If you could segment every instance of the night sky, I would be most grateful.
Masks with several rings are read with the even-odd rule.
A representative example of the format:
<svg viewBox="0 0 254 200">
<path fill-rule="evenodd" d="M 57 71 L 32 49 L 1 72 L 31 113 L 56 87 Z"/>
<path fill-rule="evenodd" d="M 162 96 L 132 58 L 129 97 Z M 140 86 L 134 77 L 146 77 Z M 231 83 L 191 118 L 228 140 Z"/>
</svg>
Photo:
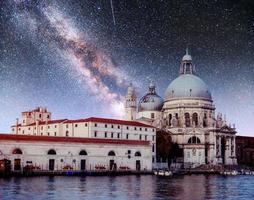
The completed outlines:
<svg viewBox="0 0 254 200">
<path fill-rule="evenodd" d="M 238 133 L 242 135 L 254 135 L 254 4 L 253 0 L 227 0 L 223 1 L 215 0 L 174 0 L 170 1 L 156 0 L 112 0 L 113 8 L 110 0 L 54 0 L 0 0 L 0 132 L 10 132 L 10 127 L 22 111 L 29 110 L 39 106 L 47 107 L 52 113 L 54 119 L 62 118 L 77 119 L 91 116 L 114 117 L 119 118 L 122 114 L 123 99 L 127 86 L 131 81 L 136 88 L 139 98 L 146 93 L 149 82 L 154 81 L 157 87 L 157 93 L 163 97 L 168 84 L 178 76 L 180 61 L 188 45 L 198 74 L 209 86 L 217 111 L 226 114 L 226 118 L 229 123 L 235 123 Z"/>
</svg>

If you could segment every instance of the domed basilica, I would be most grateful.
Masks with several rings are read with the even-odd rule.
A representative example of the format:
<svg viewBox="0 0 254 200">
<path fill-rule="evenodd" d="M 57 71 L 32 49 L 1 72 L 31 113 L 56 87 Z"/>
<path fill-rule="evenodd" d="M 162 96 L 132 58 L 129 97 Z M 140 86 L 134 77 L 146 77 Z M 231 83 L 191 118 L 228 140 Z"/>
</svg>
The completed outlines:
<svg viewBox="0 0 254 200">
<path fill-rule="evenodd" d="M 233 165 L 237 164 L 235 149 L 235 137 L 236 133 L 235 128 L 227 124 L 225 118 L 223 119 L 222 114 L 219 112 L 215 118 L 215 106 L 213 103 L 212 96 L 206 84 L 201 78 L 196 75 L 194 66 L 192 62 L 192 58 L 186 49 L 186 55 L 183 56 L 180 67 L 180 73 L 178 77 L 170 83 L 165 92 L 164 99 L 157 94 L 154 82 L 150 83 L 147 94 L 144 95 L 139 101 L 137 106 L 134 86 L 130 85 L 127 92 L 125 106 L 127 120 L 133 120 L 152 125 L 170 134 L 173 142 L 177 143 L 183 151 L 183 160 L 184 164 L 194 166 L 204 164 L 219 165 L 217 164 Z"/>
</svg>

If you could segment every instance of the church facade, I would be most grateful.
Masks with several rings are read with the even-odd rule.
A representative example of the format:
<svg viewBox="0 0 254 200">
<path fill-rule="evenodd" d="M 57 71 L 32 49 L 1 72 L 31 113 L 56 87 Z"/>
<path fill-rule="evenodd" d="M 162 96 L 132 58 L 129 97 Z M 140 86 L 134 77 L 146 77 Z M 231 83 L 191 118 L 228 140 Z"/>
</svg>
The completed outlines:
<svg viewBox="0 0 254 200">
<path fill-rule="evenodd" d="M 235 144 L 236 132 L 235 127 L 231 127 L 231 125 L 226 123 L 225 117 L 223 118 L 221 113 L 215 114 L 215 106 L 213 103 L 213 99 L 208 87 L 202 79 L 196 75 L 194 66 L 192 62 L 192 58 L 189 54 L 187 50 L 181 61 L 179 75 L 177 78 L 170 83 L 165 92 L 165 99 L 161 98 L 156 92 L 154 83 L 150 83 L 148 93 L 141 98 L 137 105 L 136 100 L 136 95 L 133 86 L 129 86 L 126 98 L 125 108 L 126 110 L 126 119 L 137 121 L 151 125 L 170 134 L 173 142 L 177 143 L 183 151 L 183 160 L 184 164 L 194 167 L 203 164 L 219 165 L 217 164 L 233 165 L 237 164 L 235 149 Z"/>
</svg>

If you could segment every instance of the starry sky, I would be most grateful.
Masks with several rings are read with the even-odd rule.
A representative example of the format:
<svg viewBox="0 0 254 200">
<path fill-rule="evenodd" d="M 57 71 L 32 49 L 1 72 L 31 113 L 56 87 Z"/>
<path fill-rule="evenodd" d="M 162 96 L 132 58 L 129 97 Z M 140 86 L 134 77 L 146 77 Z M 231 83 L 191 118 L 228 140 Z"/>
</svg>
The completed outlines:
<svg viewBox="0 0 254 200">
<path fill-rule="evenodd" d="M 185 53 L 185 47 L 189 47 L 197 73 L 209 86 L 217 111 L 226 114 L 227 123 L 235 123 L 239 135 L 254 135 L 254 17 L 254 2 L 250 0 L 144 0 L 13 0 L 5 0 L 0 2 L 0 132 L 9 132 L 11 126 L 22 111 L 30 110 L 38 106 L 47 107 L 52 113 L 54 119 L 63 118 L 73 119 L 94 116 L 120 118 L 123 113 L 123 101 L 127 86 L 131 83 L 135 86 L 139 98 L 146 93 L 149 82 L 154 81 L 156 85 L 157 93 L 163 97 L 168 84 L 178 76 L 181 58 Z"/>
</svg>

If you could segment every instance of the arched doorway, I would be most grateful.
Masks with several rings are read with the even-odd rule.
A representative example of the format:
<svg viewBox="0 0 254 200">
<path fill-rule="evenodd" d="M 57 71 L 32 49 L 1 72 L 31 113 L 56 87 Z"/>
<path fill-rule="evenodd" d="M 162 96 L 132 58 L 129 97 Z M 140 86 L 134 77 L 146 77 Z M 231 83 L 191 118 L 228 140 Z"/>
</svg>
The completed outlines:
<svg viewBox="0 0 254 200">
<path fill-rule="evenodd" d="M 51 171 L 53 171 L 55 168 L 55 159 L 54 158 L 50 158 L 49 161 L 49 165 L 48 169 Z M 52 156 L 56 155 L 56 151 L 54 149 L 50 149 L 47 154 L 51 157 Z"/>
<path fill-rule="evenodd" d="M 14 171 L 20 171 L 21 169 L 21 159 L 19 157 L 17 158 L 18 157 L 14 158 Z M 17 155 L 21 155 L 24 153 L 20 150 L 22 149 L 17 148 L 13 150 L 12 153 L 12 154 Z"/>
<path fill-rule="evenodd" d="M 115 157 L 116 155 L 114 151 L 109 151 L 108 156 L 110 157 L 109 164 L 109 170 L 111 171 L 115 171 L 117 168 L 117 166 L 114 159 L 114 155 Z"/>
<path fill-rule="evenodd" d="M 80 170 L 86 170 L 86 161 L 85 156 L 87 156 L 87 152 L 85 150 L 81 150 L 79 154 L 81 156 L 80 165 Z"/>
<path fill-rule="evenodd" d="M 222 137 L 221 140 L 221 153 L 222 163 L 225 164 L 225 157 L 226 145 L 226 141 L 225 137 Z"/>
</svg>

